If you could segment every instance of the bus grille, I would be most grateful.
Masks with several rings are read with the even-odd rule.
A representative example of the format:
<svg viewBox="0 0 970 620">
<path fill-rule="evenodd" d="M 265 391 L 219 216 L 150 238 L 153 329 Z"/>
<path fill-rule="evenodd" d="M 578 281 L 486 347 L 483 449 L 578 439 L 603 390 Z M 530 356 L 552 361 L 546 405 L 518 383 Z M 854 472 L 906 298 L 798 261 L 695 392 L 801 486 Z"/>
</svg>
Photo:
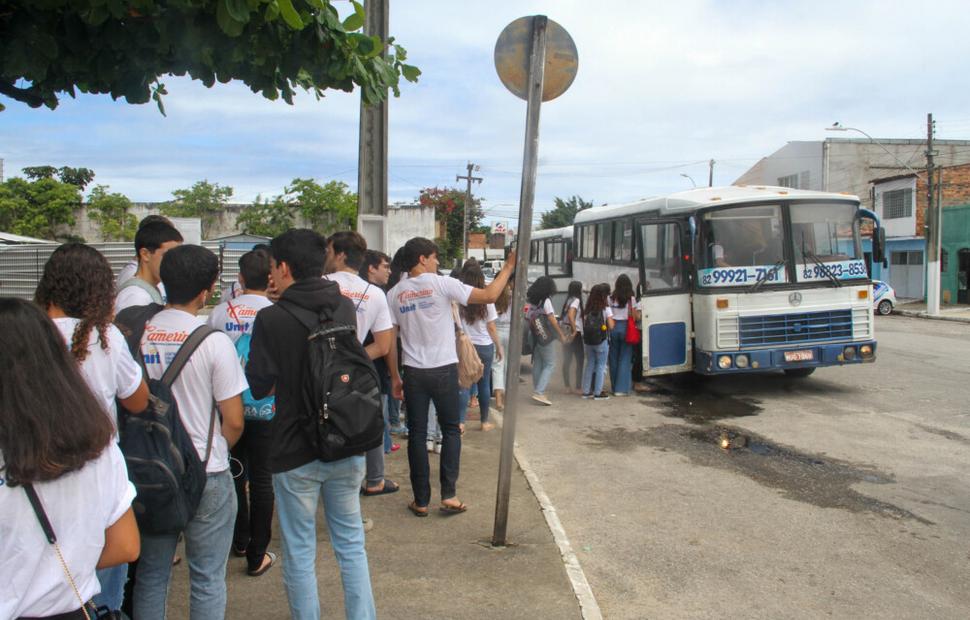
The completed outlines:
<svg viewBox="0 0 970 620">
<path fill-rule="evenodd" d="M 853 337 L 852 310 L 835 310 L 831 311 L 748 317 L 740 317 L 740 346 L 779 345 L 823 341 Z"/>
</svg>

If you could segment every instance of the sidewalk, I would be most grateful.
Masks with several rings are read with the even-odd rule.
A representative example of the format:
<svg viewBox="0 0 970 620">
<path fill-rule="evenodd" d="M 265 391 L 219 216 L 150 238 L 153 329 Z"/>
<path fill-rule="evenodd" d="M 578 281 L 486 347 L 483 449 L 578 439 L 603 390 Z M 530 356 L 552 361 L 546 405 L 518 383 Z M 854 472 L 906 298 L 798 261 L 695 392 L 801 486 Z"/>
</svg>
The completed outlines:
<svg viewBox="0 0 970 620">
<path fill-rule="evenodd" d="M 941 304 L 939 316 L 931 316 L 926 313 L 926 303 L 922 301 L 908 301 L 901 302 L 893 309 L 893 313 L 904 316 L 931 319 L 953 321 L 970 323 L 970 305 L 951 305 Z"/>
<path fill-rule="evenodd" d="M 563 560 L 541 508 L 517 464 L 513 469 L 508 530 L 509 547 L 498 549 L 490 547 L 494 516 L 501 428 L 485 434 L 477 430 L 478 422 L 470 421 L 463 442 L 458 497 L 470 506 L 468 513 L 446 517 L 433 510 L 429 518 L 416 518 L 406 508 L 411 498 L 405 439 L 400 450 L 386 457 L 387 476 L 402 485 L 398 493 L 361 499 L 363 514 L 375 522 L 366 542 L 378 618 L 487 619 L 582 618 L 580 607 L 563 564 Z M 258 579 L 245 575 L 245 559 L 229 557 L 227 619 L 251 617 L 269 620 L 290 618 L 279 564 Z M 321 510 L 318 516 L 317 574 L 322 618 L 344 618 L 340 580 Z M 188 568 L 185 561 L 173 569 L 168 616 L 177 619 L 188 618 Z M 433 509 L 438 505 L 437 470 L 438 456 L 430 453 Z M 269 549 L 280 555 L 281 539 L 274 521 L 274 536 Z"/>
</svg>

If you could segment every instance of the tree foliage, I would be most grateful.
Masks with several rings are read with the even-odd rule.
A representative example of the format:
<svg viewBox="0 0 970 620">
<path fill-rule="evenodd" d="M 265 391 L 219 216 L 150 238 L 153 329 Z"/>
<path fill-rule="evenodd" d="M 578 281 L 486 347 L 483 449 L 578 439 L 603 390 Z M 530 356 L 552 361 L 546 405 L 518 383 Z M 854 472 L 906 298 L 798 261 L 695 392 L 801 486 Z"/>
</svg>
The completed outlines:
<svg viewBox="0 0 970 620">
<path fill-rule="evenodd" d="M 54 240 L 58 238 L 58 229 L 65 225 L 71 226 L 75 225 L 74 211 L 81 202 L 81 192 L 77 186 L 49 177 L 43 177 L 31 181 L 18 177 L 13 177 L 0 185 L 0 230 L 16 234 Z"/>
<path fill-rule="evenodd" d="M 398 97 L 400 76 L 414 83 L 421 71 L 405 63 L 406 51 L 399 45 L 357 32 L 365 24 L 362 4 L 351 0 L 354 12 L 342 22 L 331 0 L 8 0 L 0 4 L 0 93 L 33 107 L 57 108 L 59 96 L 81 93 L 104 94 L 138 105 L 154 99 L 163 115 L 162 96 L 168 94 L 160 78 L 166 75 L 187 75 L 209 87 L 237 79 L 270 100 L 281 98 L 291 104 L 296 88 L 312 91 L 319 97 L 329 88 L 350 92 L 359 87 L 367 105 L 385 100 L 389 89 Z"/>
<path fill-rule="evenodd" d="M 298 215 L 302 218 L 303 224 L 323 234 L 328 234 L 337 230 L 352 230 L 356 227 L 357 209 L 357 195 L 349 191 L 349 187 L 344 182 L 332 181 L 322 185 L 314 180 L 295 178 L 285 189 L 283 194 L 270 200 L 257 199 L 254 204 L 244 208 L 237 219 L 237 225 L 244 233 L 268 236 L 275 236 L 292 227 Z"/>
<path fill-rule="evenodd" d="M 90 192 L 87 203 L 87 212 L 91 220 L 97 224 L 101 231 L 103 238 L 107 241 L 132 241 L 137 231 L 138 222 L 136 217 L 130 213 L 132 204 L 129 198 L 120 193 L 108 193 L 108 186 L 98 185 Z"/>
<path fill-rule="evenodd" d="M 579 211 L 592 207 L 593 203 L 589 201 L 585 201 L 580 197 L 574 195 L 567 200 L 557 197 L 554 200 L 555 208 L 542 214 L 539 229 L 551 229 L 572 226 L 576 215 Z"/>
<path fill-rule="evenodd" d="M 175 200 L 162 204 L 160 209 L 163 214 L 172 217 L 196 217 L 201 219 L 203 238 L 207 238 L 208 234 L 216 220 L 225 209 L 233 193 L 233 188 L 202 180 L 195 183 L 191 188 L 172 191 Z"/>
<path fill-rule="evenodd" d="M 74 168 L 65 166 L 58 169 L 49 165 L 26 167 L 21 170 L 27 178 L 31 180 L 48 179 L 58 177 L 62 182 L 77 186 L 82 191 L 95 178 L 95 173 L 89 169 L 83 167 L 79 168 Z"/>
<path fill-rule="evenodd" d="M 436 221 L 445 222 L 446 244 L 438 243 L 443 255 L 441 259 L 444 264 L 446 258 L 449 262 L 461 256 L 463 251 L 464 216 L 465 204 L 465 192 L 457 188 L 439 188 L 435 187 L 422 189 L 419 196 L 419 203 L 423 206 L 431 206 L 435 208 Z M 484 216 L 481 206 L 481 199 L 472 195 L 469 209 L 468 228 L 469 232 L 473 232 L 479 227 Z"/>
</svg>

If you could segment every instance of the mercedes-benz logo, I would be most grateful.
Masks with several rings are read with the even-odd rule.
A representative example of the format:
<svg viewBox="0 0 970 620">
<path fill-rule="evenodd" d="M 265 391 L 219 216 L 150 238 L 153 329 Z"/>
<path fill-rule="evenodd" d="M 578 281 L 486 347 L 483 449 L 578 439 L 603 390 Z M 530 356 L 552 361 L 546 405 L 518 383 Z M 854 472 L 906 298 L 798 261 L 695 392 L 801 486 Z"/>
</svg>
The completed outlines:
<svg viewBox="0 0 970 620">
<path fill-rule="evenodd" d="M 789 303 L 793 306 L 799 306 L 802 301 L 802 294 L 799 292 L 794 292 L 789 295 L 788 299 Z"/>
</svg>

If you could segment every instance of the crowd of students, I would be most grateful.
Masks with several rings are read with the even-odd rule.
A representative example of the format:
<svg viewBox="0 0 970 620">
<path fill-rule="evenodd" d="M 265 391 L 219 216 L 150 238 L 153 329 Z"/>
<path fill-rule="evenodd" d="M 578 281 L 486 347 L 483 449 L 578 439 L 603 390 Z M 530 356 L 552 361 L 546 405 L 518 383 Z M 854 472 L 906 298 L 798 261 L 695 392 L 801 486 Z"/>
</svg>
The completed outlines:
<svg viewBox="0 0 970 620">
<path fill-rule="evenodd" d="M 217 620 L 226 614 L 226 568 L 229 554 L 247 558 L 247 574 L 258 578 L 280 560 L 291 617 L 317 619 L 321 613 L 315 570 L 317 505 L 321 504 L 341 575 L 347 618 L 376 618 L 359 497 L 392 494 L 402 486 L 384 476 L 384 456 L 397 449 L 390 432 L 406 433 L 412 496 L 406 507 L 419 518 L 430 514 L 432 499 L 428 444 L 440 433 L 439 513 L 450 517 L 469 510 L 457 492 L 465 417 L 474 391 L 458 387 L 455 330 L 467 332 L 487 370 L 475 386 L 482 432 L 495 428 L 489 417 L 493 387 L 499 409 L 505 404 L 503 363 L 508 340 L 513 256 L 488 286 L 478 265 L 467 263 L 455 279 L 439 274 L 438 247 L 423 237 L 410 240 L 393 257 L 370 250 L 356 232 L 338 232 L 327 239 L 311 230 L 290 230 L 240 258 L 239 294 L 203 312 L 215 290 L 220 262 L 210 250 L 186 243 L 167 219 L 152 216 L 141 223 L 134 241 L 136 258 L 116 282 L 107 259 L 87 245 L 71 243 L 57 248 L 46 265 L 33 302 L 0 298 L 0 474 L 0 579 L 5 585 L 0 601 L 0 618 L 57 618 L 61 620 L 121 617 L 122 610 L 139 620 L 165 617 L 169 583 L 180 537 L 190 575 L 190 618 Z M 378 371 L 384 419 L 384 442 L 362 454 L 322 461 L 302 428 L 309 413 L 303 394 L 308 335 L 304 312 L 356 327 L 357 342 Z M 137 498 L 119 443 L 119 420 L 150 410 L 150 397 L 186 342 L 199 343 L 170 387 L 180 421 L 204 470 L 204 484 L 195 512 L 179 532 L 141 532 L 132 507 Z M 268 550 L 275 512 L 282 536 L 282 559 Z M 134 341 L 122 317 L 144 316 Z"/>
</svg>

